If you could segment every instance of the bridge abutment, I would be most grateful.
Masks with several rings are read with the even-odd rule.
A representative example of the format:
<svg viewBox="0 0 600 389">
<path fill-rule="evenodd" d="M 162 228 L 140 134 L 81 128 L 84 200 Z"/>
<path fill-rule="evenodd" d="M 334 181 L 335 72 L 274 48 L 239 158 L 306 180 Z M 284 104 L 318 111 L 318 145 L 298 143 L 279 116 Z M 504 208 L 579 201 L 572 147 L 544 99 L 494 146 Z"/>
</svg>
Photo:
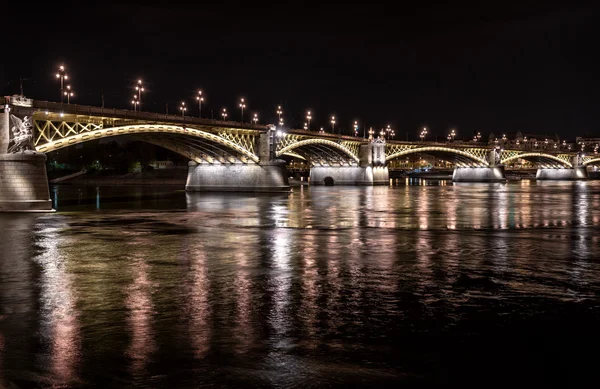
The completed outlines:
<svg viewBox="0 0 600 389">
<path fill-rule="evenodd" d="M 276 161 L 257 163 L 210 164 L 206 163 L 199 164 L 193 161 L 189 162 L 188 173 L 185 190 L 190 192 L 197 191 L 251 192 L 290 192 L 285 161 Z"/>
<path fill-rule="evenodd" d="M 11 140 L 14 144 L 19 139 L 11 139 L 10 117 L 12 113 L 7 103 L 0 118 L 0 212 L 54 212 L 50 197 L 45 162 L 47 158 L 45 154 L 29 150 L 10 152 Z M 21 115 L 14 115 L 13 121 L 25 121 Z M 24 126 L 25 131 L 30 129 Z"/>
<path fill-rule="evenodd" d="M 0 154 L 0 212 L 53 212 L 52 203 L 50 197 L 45 163 L 47 155 L 39 153 L 17 153 L 15 154 Z"/>
</svg>

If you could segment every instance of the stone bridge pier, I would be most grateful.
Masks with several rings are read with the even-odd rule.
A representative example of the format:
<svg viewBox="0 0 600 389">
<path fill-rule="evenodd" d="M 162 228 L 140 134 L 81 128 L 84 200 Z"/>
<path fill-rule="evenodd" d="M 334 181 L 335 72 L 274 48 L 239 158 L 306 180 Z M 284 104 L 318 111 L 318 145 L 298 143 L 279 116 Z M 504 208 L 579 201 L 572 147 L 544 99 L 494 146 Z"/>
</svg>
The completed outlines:
<svg viewBox="0 0 600 389">
<path fill-rule="evenodd" d="M 494 149 L 489 151 L 488 158 L 488 166 L 480 167 L 458 167 L 454 169 L 452 180 L 455 182 L 502 182 L 506 181 L 504 166 L 500 164 L 500 153 L 498 149 Z"/>
<path fill-rule="evenodd" d="M 290 192 L 285 160 L 276 160 L 275 155 L 276 141 L 275 130 L 273 126 L 267 132 L 260 135 L 258 149 L 259 162 L 211 163 L 198 163 L 191 160 L 188 165 L 188 175 L 185 190 L 190 192 L 199 191 L 212 191 L 231 192 L 235 191 L 254 192 Z"/>
<path fill-rule="evenodd" d="M 572 157 L 571 163 L 572 167 L 550 168 L 538 168 L 536 175 L 536 180 L 583 180 L 588 178 L 587 170 L 583 163 L 581 152 Z"/>
<path fill-rule="evenodd" d="M 26 109 L 15 110 L 10 100 L 4 102 L 0 116 L 0 212 L 53 212 L 52 203 L 50 196 L 45 162 L 47 155 L 35 151 L 33 144 L 33 133 L 31 112 Z M 27 104 L 27 101 L 19 101 L 18 104 Z"/>
<path fill-rule="evenodd" d="M 378 139 L 367 144 L 360 145 L 359 154 L 359 165 L 335 166 L 313 166 L 310 171 L 310 185 L 389 185 L 389 171 L 386 164 L 385 141 Z"/>
</svg>

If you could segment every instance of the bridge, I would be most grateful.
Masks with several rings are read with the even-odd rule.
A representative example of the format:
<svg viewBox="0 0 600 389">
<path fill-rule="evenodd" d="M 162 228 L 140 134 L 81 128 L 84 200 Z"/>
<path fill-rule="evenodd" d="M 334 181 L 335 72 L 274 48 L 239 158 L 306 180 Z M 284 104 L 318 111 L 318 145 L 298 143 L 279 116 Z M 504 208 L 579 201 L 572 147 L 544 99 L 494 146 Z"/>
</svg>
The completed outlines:
<svg viewBox="0 0 600 389">
<path fill-rule="evenodd" d="M 46 211 L 51 210 L 45 166 L 46 153 L 92 140 L 125 135 L 166 148 L 190 159 L 186 191 L 290 191 L 283 155 L 306 161 L 310 169 L 310 185 L 389 185 L 389 162 L 415 154 L 426 154 L 452 161 L 455 167 L 453 182 L 492 182 L 505 180 L 504 166 L 518 159 L 530 161 L 538 166 L 537 179 L 583 179 L 587 178 L 586 165 L 600 162 L 594 155 L 586 156 L 573 152 L 557 151 L 553 152 L 522 149 L 503 149 L 477 142 L 407 142 L 388 140 L 378 137 L 369 139 L 303 130 L 277 131 L 275 126 L 108 108 L 32 100 L 19 95 L 1 100 L 3 110 L 0 121 L 0 211 Z"/>
</svg>

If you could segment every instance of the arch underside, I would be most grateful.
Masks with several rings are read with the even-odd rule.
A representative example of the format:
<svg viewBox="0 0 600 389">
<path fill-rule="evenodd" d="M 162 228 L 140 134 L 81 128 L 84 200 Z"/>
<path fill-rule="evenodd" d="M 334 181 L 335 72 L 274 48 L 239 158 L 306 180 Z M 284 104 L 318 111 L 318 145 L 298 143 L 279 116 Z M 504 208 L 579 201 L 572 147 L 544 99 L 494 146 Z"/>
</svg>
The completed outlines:
<svg viewBox="0 0 600 389">
<path fill-rule="evenodd" d="M 583 164 L 584 166 L 591 165 L 600 165 L 600 158 L 595 158 L 584 161 Z"/>
<path fill-rule="evenodd" d="M 401 151 L 386 157 L 386 161 L 390 161 L 395 159 L 399 159 L 415 154 L 421 154 L 449 161 L 455 165 L 461 167 L 485 167 L 490 166 L 486 160 L 470 154 L 461 150 L 455 149 L 436 147 L 424 147 L 422 148 L 414 148 Z"/>
<path fill-rule="evenodd" d="M 515 162 L 518 159 L 522 159 L 532 163 L 539 167 L 557 168 L 572 167 L 572 164 L 553 155 L 541 153 L 525 153 L 523 154 L 519 154 L 506 158 L 501 161 L 502 164 L 507 164 Z"/>
<path fill-rule="evenodd" d="M 246 163 L 259 161 L 258 156 L 234 143 L 217 135 L 198 130 L 180 127 L 168 127 L 162 131 L 149 128 L 152 126 L 132 126 L 128 127 L 103 129 L 70 136 L 54 141 L 36 146 L 36 150 L 45 153 L 69 146 L 93 140 L 126 135 L 131 139 L 135 139 L 163 147 L 199 163 L 205 162 L 212 163 L 232 163 L 239 162 Z"/>
<path fill-rule="evenodd" d="M 311 139 L 294 143 L 283 148 L 277 152 L 277 156 L 284 155 L 295 156 L 299 156 L 307 161 L 312 166 L 353 166 L 358 164 L 359 160 L 357 156 L 344 146 L 332 141 L 319 139 Z"/>
</svg>

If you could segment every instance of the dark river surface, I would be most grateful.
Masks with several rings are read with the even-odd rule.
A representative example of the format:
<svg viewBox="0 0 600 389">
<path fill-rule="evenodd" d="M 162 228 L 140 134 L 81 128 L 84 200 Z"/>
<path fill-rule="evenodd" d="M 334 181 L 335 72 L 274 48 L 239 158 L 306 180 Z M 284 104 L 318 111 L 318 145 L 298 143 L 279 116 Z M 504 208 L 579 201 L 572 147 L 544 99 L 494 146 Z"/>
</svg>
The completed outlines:
<svg viewBox="0 0 600 389">
<path fill-rule="evenodd" d="M 538 182 L 525 180 L 503 184 L 454 184 L 442 181 L 401 183 L 390 187 L 296 187 L 291 194 L 189 193 L 174 187 L 51 187 L 56 214 L 0 214 L 0 388 L 52 387 L 57 388 L 315 388 L 405 386 L 544 387 L 598 387 L 600 338 L 600 181 L 574 182 Z"/>
</svg>

